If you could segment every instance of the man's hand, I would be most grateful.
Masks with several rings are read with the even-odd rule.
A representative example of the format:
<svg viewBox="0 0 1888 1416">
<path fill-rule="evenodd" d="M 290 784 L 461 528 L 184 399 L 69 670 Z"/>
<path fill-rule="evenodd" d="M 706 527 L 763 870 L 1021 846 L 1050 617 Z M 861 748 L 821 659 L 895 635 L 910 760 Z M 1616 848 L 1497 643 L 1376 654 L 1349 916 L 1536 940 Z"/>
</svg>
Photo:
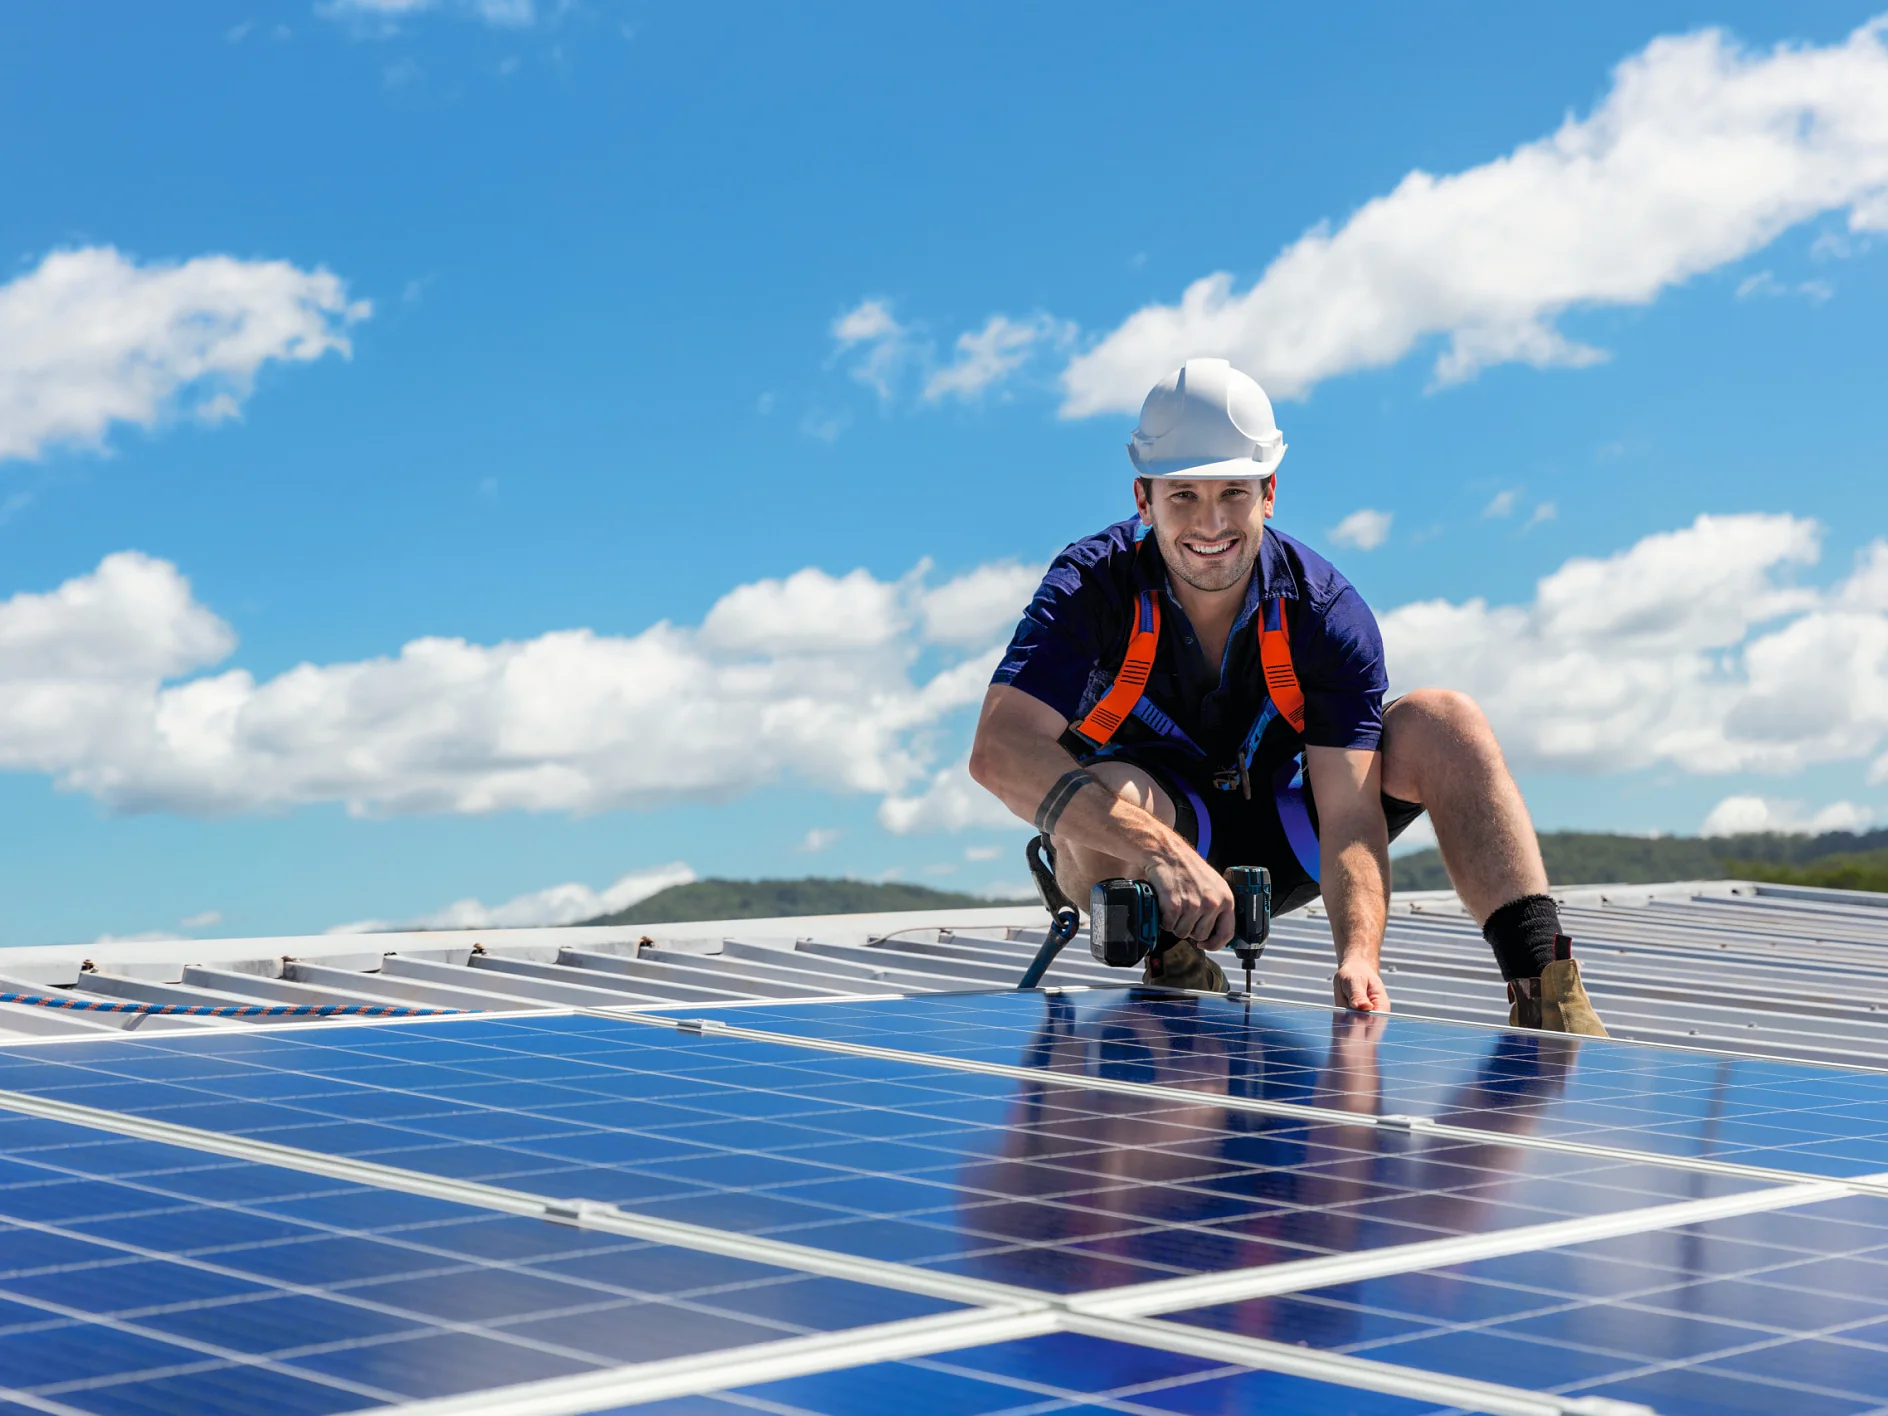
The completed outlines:
<svg viewBox="0 0 1888 1416">
<path fill-rule="evenodd" d="M 1386 989 L 1375 965 L 1362 956 L 1351 956 L 1341 961 L 1333 977 L 1333 993 L 1335 1005 L 1357 1011 L 1388 1012 L 1391 1006 Z"/>
<path fill-rule="evenodd" d="M 1235 923 L 1233 893 L 1227 881 L 1190 847 L 1177 840 L 1175 849 L 1155 853 L 1147 866 L 1146 877 L 1160 904 L 1161 924 L 1182 940 L 1189 940 L 1206 949 L 1219 949 L 1231 940 Z"/>
</svg>

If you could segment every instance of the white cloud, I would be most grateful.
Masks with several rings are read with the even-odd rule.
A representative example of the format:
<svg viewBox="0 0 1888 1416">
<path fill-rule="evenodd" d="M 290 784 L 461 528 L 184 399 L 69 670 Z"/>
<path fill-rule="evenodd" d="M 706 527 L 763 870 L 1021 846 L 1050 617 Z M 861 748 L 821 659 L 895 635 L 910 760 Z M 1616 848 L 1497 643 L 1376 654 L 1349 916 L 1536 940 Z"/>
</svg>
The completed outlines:
<svg viewBox="0 0 1888 1416">
<path fill-rule="evenodd" d="M 884 298 L 867 298 L 832 321 L 829 331 L 836 344 L 835 358 L 845 362 L 851 376 L 889 403 L 909 372 L 919 384 L 921 401 L 934 404 L 950 398 L 972 402 L 1011 376 L 1043 349 L 1068 349 L 1077 335 L 1076 325 L 1039 312 L 1019 320 L 1000 313 L 991 315 L 980 329 L 961 333 L 954 342 L 949 362 L 939 365 L 935 343 L 920 327 L 899 322 Z"/>
<path fill-rule="evenodd" d="M 223 917 L 219 911 L 212 909 L 187 916 L 179 921 L 180 927 L 187 929 L 209 928 L 222 923 Z"/>
<path fill-rule="evenodd" d="M 850 417 L 843 414 L 832 414 L 817 410 L 809 410 L 800 422 L 800 431 L 807 436 L 828 444 L 833 444 L 850 424 Z"/>
<path fill-rule="evenodd" d="M 499 27 L 518 28 L 531 26 L 536 20 L 535 0 L 331 0 L 315 8 L 325 18 L 357 22 L 365 21 L 388 25 L 429 12 L 451 13 Z"/>
<path fill-rule="evenodd" d="M 992 315 L 980 330 L 961 333 L 955 342 L 952 363 L 934 371 L 925 383 L 923 396 L 928 402 L 950 397 L 972 400 L 1019 369 L 1041 345 L 1065 347 L 1075 339 L 1075 325 L 1039 312 L 1020 322 L 1001 314 Z"/>
<path fill-rule="evenodd" d="M 876 391 L 881 400 L 889 400 L 893 393 L 893 381 L 905 366 L 921 356 L 921 348 L 909 329 L 894 318 L 887 300 L 867 299 L 834 319 L 830 332 L 837 344 L 839 354 L 852 356 L 849 368 L 853 378 Z"/>
<path fill-rule="evenodd" d="M 819 853 L 825 851 L 838 841 L 844 834 L 843 830 L 835 828 L 810 828 L 802 839 L 797 849 L 804 853 Z"/>
<path fill-rule="evenodd" d="M 1837 603 L 1844 608 L 1860 612 L 1888 612 L 1888 542 L 1878 539 L 1857 555 L 1854 571 L 1839 589 Z"/>
<path fill-rule="evenodd" d="M 1015 818 L 1003 804 L 969 776 L 967 757 L 933 775 L 920 792 L 911 795 L 886 797 L 878 807 L 879 824 L 896 835 L 954 832 L 969 829 L 1024 829 L 1026 824 Z"/>
<path fill-rule="evenodd" d="M 36 268 L 0 287 L 0 458 L 35 458 L 53 446 L 101 447 L 113 423 L 150 427 L 178 411 L 210 423 L 236 416 L 266 362 L 311 362 L 330 352 L 351 353 L 344 329 L 372 312 L 368 302 L 348 300 L 344 282 L 325 270 L 306 271 L 288 263 L 206 255 L 181 264 L 138 264 L 108 246 L 49 253 Z"/>
<path fill-rule="evenodd" d="M 1004 848 L 996 845 L 983 845 L 966 847 L 963 854 L 965 861 L 974 863 L 979 862 L 985 862 L 997 859 L 1004 853 Z"/>
<path fill-rule="evenodd" d="M 875 648 L 889 642 L 901 633 L 900 585 L 878 581 L 862 568 L 839 578 L 815 568 L 805 568 L 782 580 L 763 580 L 735 588 L 712 607 L 701 628 L 700 641 L 710 648 L 736 653 L 814 654 Z"/>
<path fill-rule="evenodd" d="M 905 329 L 892 317 L 887 301 L 869 298 L 838 317 L 832 325 L 832 335 L 845 348 L 858 343 L 902 335 Z"/>
<path fill-rule="evenodd" d="M 589 811 L 728 799 L 780 780 L 879 797 L 878 822 L 893 833 L 1026 829 L 942 752 L 979 700 L 1035 571 L 1012 565 L 985 566 L 933 587 L 925 565 L 895 581 L 809 569 L 732 589 L 696 629 L 663 622 L 626 637 L 573 628 L 494 646 L 427 637 L 378 659 L 298 666 L 265 681 L 225 664 L 236 640 L 171 564 L 127 551 L 50 592 L 0 599 L 0 770 L 38 771 L 115 809 L 227 815 L 339 801 L 358 814 Z M 1878 541 L 1828 590 L 1792 583 L 1820 555 L 1817 525 L 1788 515 L 1707 516 L 1601 559 L 1575 557 L 1542 579 L 1526 604 L 1415 602 L 1381 616 L 1395 691 L 1429 683 L 1462 687 L 1483 702 L 1516 766 L 1606 773 L 1670 764 L 1688 772 L 1791 772 L 1816 762 L 1876 760 L 1870 777 L 1888 779 L 1888 540 Z"/>
<path fill-rule="evenodd" d="M 1592 113 L 1482 166 L 1443 176 L 1413 170 L 1389 193 L 1368 202 L 1334 230 L 1322 224 L 1279 253 L 1253 287 L 1239 294 L 1225 271 L 1194 281 L 1176 305 L 1145 306 L 1066 368 L 1064 415 L 1135 411 L 1153 381 L 1196 354 L 1229 357 L 1279 398 L 1301 397 L 1324 378 L 1398 362 L 1426 338 L 1447 337 L 1433 369 L 1439 384 L 1464 379 L 1490 364 L 1582 365 L 1606 356 L 1563 335 L 1554 322 L 1571 308 L 1650 304 L 1663 290 L 1760 250 L 1792 225 L 1846 208 L 1851 231 L 1888 230 L 1888 20 L 1876 20 L 1827 48 L 1787 45 L 1753 56 L 1717 29 L 1658 39 L 1616 67 L 1612 89 Z"/>
<path fill-rule="evenodd" d="M 1386 542 L 1395 514 L 1367 508 L 1352 513 L 1339 522 L 1329 533 L 1332 540 L 1338 544 L 1350 546 L 1363 551 L 1374 550 Z"/>
<path fill-rule="evenodd" d="M 1768 269 L 1743 279 L 1735 289 L 1736 298 L 1743 300 L 1759 296 L 1786 296 L 1792 294 L 1802 295 L 1819 305 L 1834 295 L 1834 288 L 1829 282 L 1822 280 L 1808 280 L 1792 284 L 1780 283 Z"/>
<path fill-rule="evenodd" d="M 926 638 L 934 643 L 958 646 L 976 646 L 1007 638 L 1015 628 L 1041 580 L 1046 568 L 1007 561 L 983 565 L 921 596 L 919 604 Z"/>
<path fill-rule="evenodd" d="M 694 631 L 663 622 L 627 638 L 574 629 L 488 646 L 447 638 L 415 639 L 390 658 L 297 667 L 262 682 L 240 667 L 211 673 L 234 649 L 234 636 L 168 563 L 124 552 L 46 595 L 21 594 L 0 602 L 0 769 L 41 771 L 118 809 L 224 814 L 338 800 L 357 813 L 583 811 L 727 798 L 790 776 L 836 791 L 898 793 L 931 770 L 931 736 L 942 721 L 982 698 L 1002 631 L 975 645 L 967 632 L 987 591 L 983 570 L 931 590 L 920 570 L 896 582 L 810 570 L 733 589 Z M 935 621 L 945 666 L 916 673 Z"/>
<path fill-rule="evenodd" d="M 1511 515 L 1515 509 L 1520 494 L 1519 489 L 1509 489 L 1497 493 L 1482 510 L 1482 516 L 1486 518 L 1502 518 Z"/>
<path fill-rule="evenodd" d="M 329 934 L 371 933 L 408 929 L 486 929 L 527 928 L 572 925 L 622 910 L 673 886 L 690 883 L 699 877 L 686 863 L 676 862 L 626 874 L 601 891 L 580 882 L 568 882 L 518 896 L 496 906 L 487 906 L 475 898 L 462 899 L 416 919 L 397 922 L 378 919 L 361 920 L 333 926 Z"/>
<path fill-rule="evenodd" d="M 1524 532 L 1532 529 L 1537 526 L 1556 519 L 1558 514 L 1557 505 L 1551 501 L 1546 501 L 1537 505 L 1532 513 L 1522 528 Z"/>
<path fill-rule="evenodd" d="M 1812 812 L 1802 801 L 1754 795 L 1732 795 L 1719 802 L 1707 815 L 1700 829 L 1702 836 L 1716 837 L 1765 832 L 1798 835 L 1814 835 L 1836 831 L 1862 831 L 1872 823 L 1874 815 L 1871 809 L 1846 800 L 1838 801 Z"/>
<path fill-rule="evenodd" d="M 1527 606 L 1429 601 L 1402 606 L 1381 618 L 1395 692 L 1430 683 L 1460 688 L 1480 699 L 1516 765 L 1602 773 L 1671 764 L 1690 772 L 1791 772 L 1816 762 L 1858 759 L 1880 751 L 1888 736 L 1888 547 L 1876 542 L 1848 579 L 1827 593 L 1792 586 L 1789 572 L 1819 559 L 1819 531 L 1814 522 L 1779 515 L 1704 516 L 1683 530 L 1649 536 L 1606 560 L 1574 558 L 1540 581 Z"/>
</svg>

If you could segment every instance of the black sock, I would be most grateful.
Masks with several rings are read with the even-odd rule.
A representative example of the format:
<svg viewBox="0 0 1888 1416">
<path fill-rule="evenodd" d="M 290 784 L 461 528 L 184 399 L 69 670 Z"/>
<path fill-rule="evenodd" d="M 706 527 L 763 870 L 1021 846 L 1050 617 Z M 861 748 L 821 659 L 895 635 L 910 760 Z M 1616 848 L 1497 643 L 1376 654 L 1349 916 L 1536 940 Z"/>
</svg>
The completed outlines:
<svg viewBox="0 0 1888 1416">
<path fill-rule="evenodd" d="M 1539 977 L 1558 954 L 1558 941 L 1562 938 L 1557 906 L 1553 898 L 1543 893 L 1521 897 L 1497 909 L 1483 925 L 1483 934 L 1494 953 L 1504 979 L 1509 980 Z"/>
</svg>

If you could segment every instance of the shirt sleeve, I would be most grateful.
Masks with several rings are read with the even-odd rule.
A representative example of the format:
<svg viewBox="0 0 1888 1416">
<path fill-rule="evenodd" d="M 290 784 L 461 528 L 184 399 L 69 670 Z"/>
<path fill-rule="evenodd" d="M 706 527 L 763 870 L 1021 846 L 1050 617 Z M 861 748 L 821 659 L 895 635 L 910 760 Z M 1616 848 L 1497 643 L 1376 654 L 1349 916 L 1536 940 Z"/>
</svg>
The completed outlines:
<svg viewBox="0 0 1888 1416">
<path fill-rule="evenodd" d="M 1023 617 L 993 677 L 993 683 L 1010 685 L 1041 701 L 1072 722 L 1078 717 L 1085 691 L 1115 630 L 1125 622 L 1105 577 L 1085 573 L 1084 564 L 1067 551 L 1053 562 Z"/>
<path fill-rule="evenodd" d="M 1304 742 L 1313 746 L 1375 750 L 1380 746 L 1387 675 L 1381 635 L 1374 615 L 1354 588 L 1345 583 L 1322 612 L 1301 615 L 1302 628 L 1293 643 L 1293 661 L 1305 699 Z"/>
</svg>

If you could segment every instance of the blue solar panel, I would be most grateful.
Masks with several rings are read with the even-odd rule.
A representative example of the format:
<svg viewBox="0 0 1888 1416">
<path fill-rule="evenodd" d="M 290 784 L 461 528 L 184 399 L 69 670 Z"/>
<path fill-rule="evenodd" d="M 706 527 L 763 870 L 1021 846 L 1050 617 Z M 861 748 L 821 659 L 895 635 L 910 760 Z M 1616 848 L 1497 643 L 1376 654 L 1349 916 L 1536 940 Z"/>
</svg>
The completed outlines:
<svg viewBox="0 0 1888 1416">
<path fill-rule="evenodd" d="M 1008 992 L 705 1011 L 703 1015 L 746 1028 L 1127 1082 L 1221 1090 L 1257 1101 L 1330 1107 L 1362 1092 L 1380 1112 L 1431 1116 L 1456 1124 L 1679 1156 L 1717 1159 L 1836 1177 L 1888 1171 L 1888 1075 L 1542 1034 L 1474 1029 L 1414 1018 L 1332 1015 L 1324 1009 L 1127 989 L 1056 995 Z"/>
<path fill-rule="evenodd" d="M 759 1410 L 782 1416 L 883 1416 L 892 1410 L 918 1416 L 1029 1416 L 1082 1412 L 1155 1413 L 1164 1416 L 1223 1416 L 1227 1413 L 1269 1411 L 1314 1413 L 1318 1416 L 1411 1416 L 1436 1410 L 1434 1404 L 1083 1336 L 1055 1335 L 905 1362 L 883 1363 L 740 1388 L 732 1392 L 618 1408 L 626 1416 L 729 1416 Z"/>
<path fill-rule="evenodd" d="M 1352 1354 L 1384 1362 L 1540 1389 L 1642 1402 L 1662 1411 L 1860 1411 L 1888 1404 L 1888 1200 L 1856 1198 L 1421 1272 L 1372 1279 L 1295 1295 L 1265 1298 L 1173 1315 L 1176 1320 L 1224 1331 Z"/>
<path fill-rule="evenodd" d="M 32 1118 L 0 1117 L 0 1398 L 28 1393 L 88 1411 L 340 1411 L 947 1311 L 943 1301 L 334 1181 Z"/>
<path fill-rule="evenodd" d="M 1751 1182 L 1501 1145 L 1253 1115 L 1213 1104 L 1076 1089 L 585 1017 L 546 1017 L 219 1039 L 217 1048 L 153 1041 L 42 1048 L 4 1073 L 13 1087 L 167 1120 L 440 1175 L 621 1204 L 642 1213 L 1061 1293 L 1563 1220 L 1748 1189 Z M 1356 1104 L 1353 1090 L 1314 1092 L 1327 1105 Z"/>
<path fill-rule="evenodd" d="M 980 995 L 727 1011 L 729 1021 L 919 1053 L 889 1059 L 579 1015 L 472 1018 L 414 1025 L 118 1039 L 0 1048 L 0 1088 L 538 1195 L 611 1201 L 637 1213 L 1062 1294 L 1337 1255 L 1770 1188 L 1762 1182 L 1658 1164 L 1659 1154 L 1698 1154 L 1845 1173 L 1870 1170 L 1885 1080 L 1864 1074 L 1298 1008 L 1105 989 L 1077 995 Z M 960 1310 L 896 1290 L 623 1238 L 0 1112 L 0 1416 L 10 1392 L 89 1411 L 335 1412 Z M 1201 1309 L 1177 1320 L 1438 1373 L 1649 1402 L 1661 1410 L 1756 1408 L 1847 1412 L 1888 1405 L 1888 1201 L 1847 1201 Z M 1096 1339 L 1061 1335 L 834 1371 L 631 1408 L 650 1413 L 986 1413 L 1432 1410 L 1431 1404 Z M 1480 1140 L 1365 1124 L 1391 1111 L 1441 1116 L 1485 1131 Z M 1526 1145 L 1534 1135 L 1598 1141 L 1651 1154 L 1620 1160 Z M 1237 1103 L 1251 1099 L 1356 1113 L 1356 1123 L 1257 1113 Z M 1005 1062 L 1028 1075 L 985 1075 L 938 1065 L 946 1057 Z M 1120 1089 L 1155 1082 L 1188 1096 Z"/>
</svg>

